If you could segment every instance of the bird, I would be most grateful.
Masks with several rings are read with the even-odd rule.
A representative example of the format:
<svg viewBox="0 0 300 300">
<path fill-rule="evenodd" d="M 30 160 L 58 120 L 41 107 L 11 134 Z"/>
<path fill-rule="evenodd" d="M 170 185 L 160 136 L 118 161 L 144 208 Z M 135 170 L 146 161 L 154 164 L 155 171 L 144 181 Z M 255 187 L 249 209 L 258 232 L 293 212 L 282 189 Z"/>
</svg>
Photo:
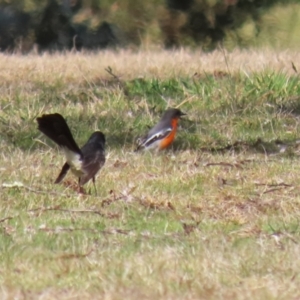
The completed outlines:
<svg viewBox="0 0 300 300">
<path fill-rule="evenodd" d="M 95 190 L 97 194 L 95 183 L 95 177 L 98 172 L 103 166 L 105 162 L 105 135 L 100 131 L 94 131 L 84 146 L 80 149 L 75 141 L 67 123 L 63 116 L 58 113 L 54 113 L 52 114 L 45 114 L 37 118 L 38 128 L 45 135 L 56 143 L 65 152 L 66 162 L 63 166 L 57 178 L 54 183 L 57 184 L 63 180 L 69 170 L 70 169 L 78 178 L 79 191 L 81 191 L 81 187 L 91 179 L 92 179 Z"/>
<path fill-rule="evenodd" d="M 143 149 L 152 149 L 161 150 L 165 149 L 171 145 L 174 140 L 176 134 L 178 122 L 181 117 L 186 114 L 178 109 L 174 108 L 168 108 L 164 113 L 160 120 L 146 135 L 142 137 L 137 140 L 137 146 L 135 150 L 136 151 Z"/>
</svg>

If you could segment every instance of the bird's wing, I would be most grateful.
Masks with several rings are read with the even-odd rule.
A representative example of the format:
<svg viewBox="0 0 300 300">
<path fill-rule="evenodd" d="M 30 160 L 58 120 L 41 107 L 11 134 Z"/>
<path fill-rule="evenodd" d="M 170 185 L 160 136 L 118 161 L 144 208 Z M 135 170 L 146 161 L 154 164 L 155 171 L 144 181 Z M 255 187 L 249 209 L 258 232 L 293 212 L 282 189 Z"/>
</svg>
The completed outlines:
<svg viewBox="0 0 300 300">
<path fill-rule="evenodd" d="M 90 138 L 87 142 L 81 149 L 83 155 L 82 168 L 83 174 L 80 178 L 80 185 L 83 185 L 91 179 L 94 178 L 98 171 L 101 169 L 105 162 L 105 139 L 103 134 L 99 132 L 94 132 Z"/>
<path fill-rule="evenodd" d="M 97 174 L 97 172 L 101 169 L 105 162 L 105 155 L 103 151 L 99 150 L 97 150 L 97 151 L 85 156 L 84 157 L 82 168 L 84 172 L 84 173 L 80 178 L 80 185 L 84 185 L 86 183 Z"/>
<path fill-rule="evenodd" d="M 156 141 L 161 140 L 165 138 L 172 132 L 172 128 L 170 127 L 166 127 L 168 128 L 164 128 L 161 130 L 152 134 L 148 134 L 145 138 L 142 139 L 138 145 L 138 149 L 143 148 L 151 147 L 151 144 L 154 144 Z"/>
</svg>

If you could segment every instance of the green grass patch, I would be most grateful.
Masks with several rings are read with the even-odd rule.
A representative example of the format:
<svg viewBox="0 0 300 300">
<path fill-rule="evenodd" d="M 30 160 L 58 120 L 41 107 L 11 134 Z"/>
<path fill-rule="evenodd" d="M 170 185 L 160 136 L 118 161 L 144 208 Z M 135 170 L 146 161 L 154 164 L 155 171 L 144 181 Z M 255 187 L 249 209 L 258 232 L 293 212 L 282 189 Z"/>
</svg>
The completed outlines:
<svg viewBox="0 0 300 300">
<path fill-rule="evenodd" d="M 80 76 L 72 78 L 61 76 L 57 82 L 51 76 L 48 83 L 33 75 L 24 86 L 6 82 L 0 97 L 0 177 L 1 191 L 0 218 L 0 278 L 3 294 L 15 297 L 21 294 L 32 298 L 43 297 L 51 299 L 71 297 L 83 299 L 98 297 L 105 299 L 220 299 L 288 299 L 299 296 L 299 223 L 300 201 L 298 152 L 298 113 L 299 77 L 278 72 L 265 71 L 247 74 L 240 72 L 228 73 L 206 72 L 192 76 L 168 76 L 161 78 L 122 78 L 115 82 L 97 76 L 83 82 Z M 95 195 L 92 184 L 86 185 L 87 195 L 79 195 L 73 187 L 77 181 L 73 174 L 69 173 L 61 185 L 52 184 L 64 162 L 63 153 L 37 130 L 36 117 L 49 112 L 58 112 L 64 115 L 79 146 L 83 145 L 94 130 L 102 130 L 107 138 L 107 161 L 95 182 L 99 194 Z M 135 140 L 157 122 L 166 108 L 178 106 L 188 115 L 181 120 L 174 145 L 168 150 L 160 153 L 148 152 L 133 153 Z"/>
</svg>

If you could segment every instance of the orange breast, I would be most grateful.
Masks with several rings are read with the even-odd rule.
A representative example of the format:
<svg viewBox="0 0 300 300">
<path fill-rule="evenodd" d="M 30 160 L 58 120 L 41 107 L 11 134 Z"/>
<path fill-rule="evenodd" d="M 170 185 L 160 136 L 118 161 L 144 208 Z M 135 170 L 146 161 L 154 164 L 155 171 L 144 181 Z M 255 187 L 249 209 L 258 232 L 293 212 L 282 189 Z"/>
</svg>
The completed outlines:
<svg viewBox="0 0 300 300">
<path fill-rule="evenodd" d="M 172 144 L 173 140 L 174 140 L 177 129 L 178 118 L 176 118 L 172 120 L 172 126 L 173 130 L 172 131 L 168 136 L 161 140 L 159 147 L 160 150 L 162 150 L 168 147 Z"/>
</svg>

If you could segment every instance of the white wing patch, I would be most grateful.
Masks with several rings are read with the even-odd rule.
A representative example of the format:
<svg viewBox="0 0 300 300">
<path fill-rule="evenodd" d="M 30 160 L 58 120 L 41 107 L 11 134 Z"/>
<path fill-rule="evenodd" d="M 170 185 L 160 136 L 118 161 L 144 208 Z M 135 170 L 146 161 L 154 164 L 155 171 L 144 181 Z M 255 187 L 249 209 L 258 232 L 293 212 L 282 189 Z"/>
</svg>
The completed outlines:
<svg viewBox="0 0 300 300">
<path fill-rule="evenodd" d="M 152 148 L 156 147 L 158 142 L 163 138 L 167 136 L 172 132 L 172 128 L 167 128 L 150 136 L 149 138 L 144 141 L 143 146 L 147 147 L 148 148 Z"/>
</svg>

